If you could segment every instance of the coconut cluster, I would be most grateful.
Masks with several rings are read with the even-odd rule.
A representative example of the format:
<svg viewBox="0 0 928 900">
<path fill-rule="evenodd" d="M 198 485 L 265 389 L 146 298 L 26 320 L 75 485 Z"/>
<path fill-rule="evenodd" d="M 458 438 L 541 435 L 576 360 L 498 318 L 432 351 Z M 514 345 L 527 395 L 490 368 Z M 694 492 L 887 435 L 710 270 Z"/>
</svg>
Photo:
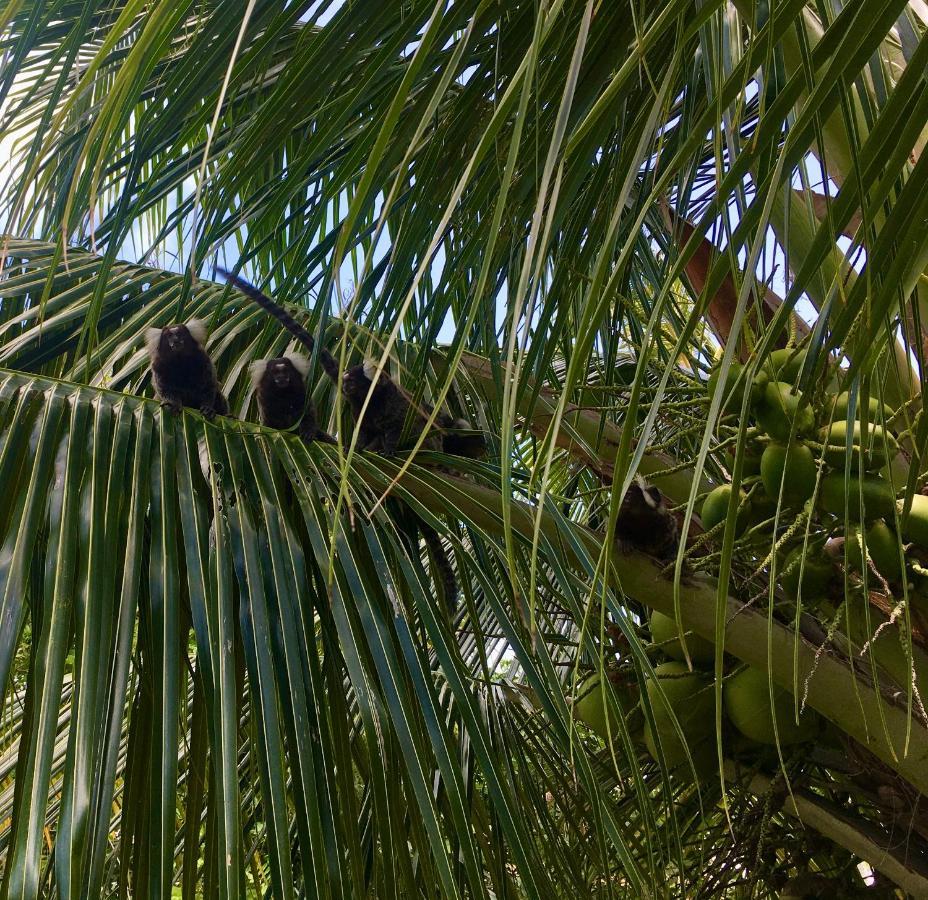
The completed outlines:
<svg viewBox="0 0 928 900">
<path fill-rule="evenodd" d="M 774 350 L 749 387 L 743 366 L 732 362 L 723 380 L 719 368 L 709 378 L 709 395 L 714 399 L 719 392 L 723 415 L 739 417 L 746 407 L 749 418 L 742 461 L 742 486 L 738 497 L 735 532 L 738 538 L 751 528 L 763 543 L 778 509 L 781 523 L 790 523 L 793 513 L 806 507 L 812 526 L 798 530 L 794 539 L 778 540 L 777 580 L 791 599 L 801 592 L 805 604 L 816 601 L 835 584 L 843 591 L 843 579 L 838 578 L 837 564 L 882 586 L 919 585 L 928 544 L 928 496 L 916 493 L 907 516 L 900 515 L 906 467 L 893 426 L 895 411 L 871 396 L 865 406 L 848 393 L 831 390 L 836 380 L 832 374 L 830 386 L 806 395 L 797 385 L 808 354 L 802 349 Z M 709 493 L 702 507 L 702 524 L 706 531 L 722 527 L 731 509 L 732 486 L 724 483 Z"/>
<path fill-rule="evenodd" d="M 744 367 L 732 362 L 723 380 L 719 369 L 709 377 L 709 396 L 718 398 L 729 433 L 739 433 L 745 409 L 748 415 L 738 500 L 732 503 L 732 484 L 721 484 L 707 495 L 700 511 L 709 546 L 733 515 L 737 555 L 746 561 L 745 571 L 765 572 L 776 583 L 776 615 L 783 611 L 791 622 L 798 604 L 837 621 L 858 648 L 868 642 L 877 649 L 879 664 L 904 680 L 908 671 L 892 635 L 877 636 L 867 597 L 875 590 L 892 597 L 928 595 L 924 571 L 928 565 L 928 497 L 917 493 L 906 516 L 901 502 L 907 467 L 894 426 L 895 412 L 872 397 L 864 407 L 849 393 L 839 393 L 834 372 L 824 374 L 830 383 L 806 394 L 797 386 L 807 357 L 804 349 L 775 350 L 749 385 Z M 672 770 L 704 772 L 716 769 L 715 644 L 684 629 L 674 619 L 655 610 L 646 624 L 653 667 L 645 679 L 642 697 L 635 676 L 612 671 L 605 686 L 596 673 L 581 684 L 574 706 L 574 715 L 607 741 L 624 732 Z M 724 658 L 722 672 L 723 745 L 725 752 L 761 758 L 774 743 L 784 747 L 814 740 L 826 726 L 814 711 L 798 708 L 793 694 L 770 681 L 767 672 Z"/>
<path fill-rule="evenodd" d="M 649 654 L 656 662 L 645 681 L 645 699 L 641 696 L 636 682 L 619 672 L 610 673 L 605 687 L 598 672 L 583 681 L 574 703 L 574 715 L 606 741 L 617 741 L 623 729 L 656 761 L 662 757 L 666 767 L 687 776 L 694 768 L 697 774 L 708 775 L 717 768 L 714 676 L 715 644 L 680 627 L 675 619 L 653 610 L 648 623 L 651 639 Z M 804 710 L 797 719 L 792 694 L 769 682 L 766 672 L 751 667 L 726 666 L 729 670 L 722 683 L 723 717 L 726 752 L 735 752 L 740 756 L 755 756 L 776 743 L 783 747 L 815 739 L 822 727 L 822 721 L 812 710 Z M 684 634 L 686 653 L 679 637 Z"/>
</svg>

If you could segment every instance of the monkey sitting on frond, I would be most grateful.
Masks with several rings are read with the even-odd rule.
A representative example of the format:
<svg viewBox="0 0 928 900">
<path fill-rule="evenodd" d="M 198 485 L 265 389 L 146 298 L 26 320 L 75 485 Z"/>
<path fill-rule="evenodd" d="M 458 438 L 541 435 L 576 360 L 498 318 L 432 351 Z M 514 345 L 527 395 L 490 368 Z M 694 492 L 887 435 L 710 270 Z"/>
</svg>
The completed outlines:
<svg viewBox="0 0 928 900">
<path fill-rule="evenodd" d="M 348 369 L 341 379 L 341 389 L 358 424 L 358 449 L 390 454 L 413 444 L 421 434 L 433 409 L 426 403 L 417 403 L 384 372 L 377 373 L 377 364 L 369 360 Z M 477 459 L 486 455 L 486 444 L 483 434 L 473 431 L 469 423 L 441 412 L 422 444 L 423 448 Z M 222 269 L 217 269 L 227 280 L 274 317 L 312 353 L 315 347 L 314 338 L 283 308 L 246 281 Z M 436 563 L 438 577 L 449 609 L 453 612 L 457 604 L 458 589 L 453 568 L 438 533 L 421 519 L 417 525 Z M 339 368 L 334 358 L 325 348 L 319 347 L 319 359 L 325 373 L 335 384 L 339 384 Z M 365 400 L 367 405 L 362 417 Z"/>
<path fill-rule="evenodd" d="M 287 431 L 297 425 L 297 432 L 305 442 L 318 441 L 335 444 L 335 439 L 318 427 L 315 410 L 305 380 L 310 368 L 310 361 L 303 355 L 292 353 L 274 359 L 258 360 L 250 365 L 251 378 L 258 404 L 262 424 L 271 428 Z"/>
<path fill-rule="evenodd" d="M 357 448 L 390 454 L 415 444 L 433 410 L 426 402 L 417 403 L 383 371 L 378 374 L 376 362 L 369 360 L 348 369 L 341 378 L 341 390 L 359 423 Z M 486 444 L 483 434 L 473 430 L 468 422 L 440 412 L 431 430 L 422 443 L 422 448 L 478 459 L 486 454 Z M 310 354 L 315 350 L 315 339 L 284 309 L 248 282 L 222 269 L 217 269 L 218 273 L 274 317 L 301 342 Z M 335 359 L 325 348 L 319 347 L 319 360 L 327 376 L 338 386 L 340 373 Z M 362 418 L 361 412 L 369 395 L 370 399 Z"/>
<path fill-rule="evenodd" d="M 669 560 L 675 557 L 679 542 L 679 529 L 676 519 L 665 503 L 665 498 L 657 487 L 649 484 L 642 476 L 636 475 L 623 498 L 619 511 L 616 526 L 616 537 L 621 551 L 627 552 L 633 549 L 649 554 L 660 560 Z"/>
<path fill-rule="evenodd" d="M 205 350 L 206 328 L 202 321 L 193 318 L 187 324 L 177 323 L 161 328 L 148 328 L 145 333 L 145 341 L 150 360 L 156 394 L 163 406 L 176 413 L 185 407 L 199 410 L 210 421 L 217 415 L 229 415 L 228 401 L 220 390 L 214 364 Z"/>
</svg>

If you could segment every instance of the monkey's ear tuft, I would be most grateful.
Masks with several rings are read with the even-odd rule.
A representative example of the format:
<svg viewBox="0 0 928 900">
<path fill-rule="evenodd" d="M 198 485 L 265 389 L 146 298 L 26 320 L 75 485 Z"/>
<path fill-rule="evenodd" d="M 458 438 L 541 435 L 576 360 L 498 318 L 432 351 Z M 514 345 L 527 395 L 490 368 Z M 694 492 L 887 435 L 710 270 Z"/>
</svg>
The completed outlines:
<svg viewBox="0 0 928 900">
<path fill-rule="evenodd" d="M 264 359 L 259 359 L 252 362 L 249 366 L 249 372 L 252 388 L 256 390 L 265 372 L 267 366 L 268 360 Z"/>
<path fill-rule="evenodd" d="M 201 347 L 205 346 L 207 334 L 206 324 L 203 320 L 197 319 L 191 319 L 186 324 L 187 329 L 193 338 Z"/>
<path fill-rule="evenodd" d="M 162 329 L 153 327 L 145 330 L 144 339 L 147 351 L 150 357 L 154 357 L 158 349 L 162 333 Z"/>
<path fill-rule="evenodd" d="M 650 485 L 644 477 L 636 473 L 634 481 L 641 493 L 644 501 L 647 506 L 656 509 L 661 505 L 662 497 L 660 490 L 655 487 Z"/>
<path fill-rule="evenodd" d="M 363 365 L 363 372 L 366 378 L 373 382 L 377 373 L 378 363 L 372 359 L 365 359 Z"/>
<path fill-rule="evenodd" d="M 304 379 L 308 376 L 311 366 L 311 362 L 309 358 L 300 353 L 292 352 L 285 356 Z"/>
</svg>

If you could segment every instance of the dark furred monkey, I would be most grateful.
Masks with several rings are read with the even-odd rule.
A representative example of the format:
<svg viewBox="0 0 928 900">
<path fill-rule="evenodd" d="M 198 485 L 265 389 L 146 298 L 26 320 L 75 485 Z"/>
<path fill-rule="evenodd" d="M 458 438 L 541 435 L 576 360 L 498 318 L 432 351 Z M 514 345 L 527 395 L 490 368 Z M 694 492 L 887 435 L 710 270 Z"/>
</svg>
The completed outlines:
<svg viewBox="0 0 928 900">
<path fill-rule="evenodd" d="M 256 360 L 250 367 L 251 378 L 258 404 L 262 424 L 275 429 L 288 430 L 299 423 L 297 431 L 303 440 L 308 442 L 316 440 L 334 444 L 334 439 L 318 428 L 314 406 L 309 398 L 305 380 L 310 368 L 310 361 L 299 354 L 288 354 L 281 357 L 267 360 Z"/>
<path fill-rule="evenodd" d="M 342 392 L 350 404 L 355 418 L 360 420 L 358 440 L 359 448 L 391 455 L 405 444 L 413 442 L 425 426 L 430 411 L 427 407 L 414 405 L 410 397 L 383 371 L 375 382 L 377 364 L 368 359 L 363 364 L 352 367 L 343 375 Z M 433 429 L 424 439 L 421 447 L 427 450 L 442 450 L 441 432 Z M 370 399 L 362 419 L 361 412 L 369 394 Z"/>
<path fill-rule="evenodd" d="M 621 503 L 616 524 L 616 536 L 622 549 L 636 549 L 663 560 L 670 560 L 677 552 L 679 537 L 677 521 L 665 504 L 663 495 L 657 487 L 650 485 L 640 476 L 636 476 L 635 480 L 631 483 Z"/>
<path fill-rule="evenodd" d="M 426 403 L 415 404 L 409 395 L 383 371 L 375 382 L 376 366 L 371 360 L 347 369 L 342 379 L 342 392 L 357 420 L 369 394 L 370 400 L 359 427 L 358 449 L 373 450 L 388 454 L 411 445 L 421 433 L 433 409 Z M 421 446 L 429 450 L 441 450 L 450 454 L 479 458 L 485 455 L 486 447 L 483 435 L 471 430 L 468 422 L 440 413 L 434 427 Z M 315 346 L 314 338 L 287 311 L 246 281 L 222 269 L 217 272 L 274 317 L 312 353 Z M 320 347 L 318 355 L 322 367 L 331 380 L 338 385 L 339 373 L 336 361 L 325 348 Z"/>
<path fill-rule="evenodd" d="M 194 319 L 185 324 L 172 324 L 160 329 L 154 328 L 147 329 L 145 336 L 157 396 L 161 403 L 173 412 L 180 412 L 183 407 L 197 409 L 208 419 L 229 414 L 228 404 L 219 387 L 215 368 L 205 349 L 206 331 L 204 322 Z"/>
<path fill-rule="evenodd" d="M 414 404 L 408 394 L 383 371 L 376 379 L 376 363 L 366 361 L 347 370 L 341 380 L 341 389 L 356 419 L 360 418 L 362 408 L 370 393 L 370 400 L 359 425 L 358 448 L 390 454 L 416 439 L 421 432 L 432 410 L 427 404 Z M 422 447 L 478 458 L 484 456 L 486 449 L 483 435 L 446 430 L 455 429 L 465 432 L 470 429 L 469 423 L 441 413 L 437 418 L 438 425 L 426 437 Z M 315 346 L 314 339 L 287 311 L 246 281 L 219 268 L 221 275 L 280 322 L 311 354 Z M 418 528 L 436 563 L 436 580 L 441 583 L 449 609 L 453 612 L 457 605 L 458 590 L 453 567 L 437 532 L 424 521 L 419 520 Z M 340 382 L 337 362 L 325 348 L 320 346 L 318 356 L 325 373 L 336 385 Z"/>
</svg>

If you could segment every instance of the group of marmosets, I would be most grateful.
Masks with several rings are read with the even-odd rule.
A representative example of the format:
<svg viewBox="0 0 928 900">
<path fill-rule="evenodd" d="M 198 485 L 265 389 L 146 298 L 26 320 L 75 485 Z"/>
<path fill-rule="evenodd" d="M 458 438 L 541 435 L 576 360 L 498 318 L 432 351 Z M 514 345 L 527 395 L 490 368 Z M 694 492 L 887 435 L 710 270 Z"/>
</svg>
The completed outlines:
<svg viewBox="0 0 928 900">
<path fill-rule="evenodd" d="M 155 388 L 160 402 L 177 413 L 184 407 L 197 409 L 208 418 L 229 414 L 228 402 L 221 392 L 214 365 L 205 349 L 205 326 L 197 320 L 147 330 L 146 338 Z M 390 454 L 404 447 L 404 439 L 418 438 L 433 410 L 423 402 L 417 403 L 384 372 L 377 374 L 376 365 L 369 361 L 349 368 L 341 377 L 341 390 L 359 424 L 357 448 Z M 319 428 L 306 383 L 310 360 L 296 353 L 252 363 L 251 372 L 262 425 L 281 430 L 295 429 L 304 440 L 334 443 L 334 439 Z M 478 459 L 487 452 L 483 434 L 473 431 L 469 422 L 440 412 L 421 447 Z M 279 320 L 312 355 L 315 345 L 314 338 L 283 308 L 240 277 L 219 270 L 234 286 Z M 319 349 L 319 360 L 326 375 L 338 386 L 340 373 L 334 357 L 324 348 Z M 370 400 L 362 418 L 361 410 L 370 393 Z"/>
<path fill-rule="evenodd" d="M 417 403 L 382 370 L 378 375 L 376 364 L 369 361 L 350 367 L 341 377 L 335 358 L 321 346 L 317 354 L 325 374 L 339 386 L 358 423 L 357 449 L 390 454 L 419 439 L 434 409 L 424 402 Z M 206 330 L 202 322 L 195 321 L 147 330 L 146 339 L 155 389 L 162 404 L 176 413 L 184 407 L 196 409 L 209 419 L 230 413 L 228 403 L 220 388 L 215 368 L 205 349 Z M 306 380 L 311 365 L 305 356 L 291 354 L 252 363 L 251 373 L 262 425 L 279 430 L 294 429 L 304 441 L 334 442 L 334 438 L 319 428 Z M 615 535 L 624 544 L 666 560 L 676 553 L 678 527 L 659 490 L 638 478 L 628 487 L 620 508 Z M 477 459 L 486 455 L 485 436 L 465 421 L 440 411 L 421 445 L 424 449 Z M 312 355 L 316 341 L 287 311 L 240 277 L 218 270 L 227 280 L 279 321 Z M 456 598 L 454 575 L 436 532 L 421 522 L 421 530 L 438 563 L 449 604 Z"/>
</svg>

